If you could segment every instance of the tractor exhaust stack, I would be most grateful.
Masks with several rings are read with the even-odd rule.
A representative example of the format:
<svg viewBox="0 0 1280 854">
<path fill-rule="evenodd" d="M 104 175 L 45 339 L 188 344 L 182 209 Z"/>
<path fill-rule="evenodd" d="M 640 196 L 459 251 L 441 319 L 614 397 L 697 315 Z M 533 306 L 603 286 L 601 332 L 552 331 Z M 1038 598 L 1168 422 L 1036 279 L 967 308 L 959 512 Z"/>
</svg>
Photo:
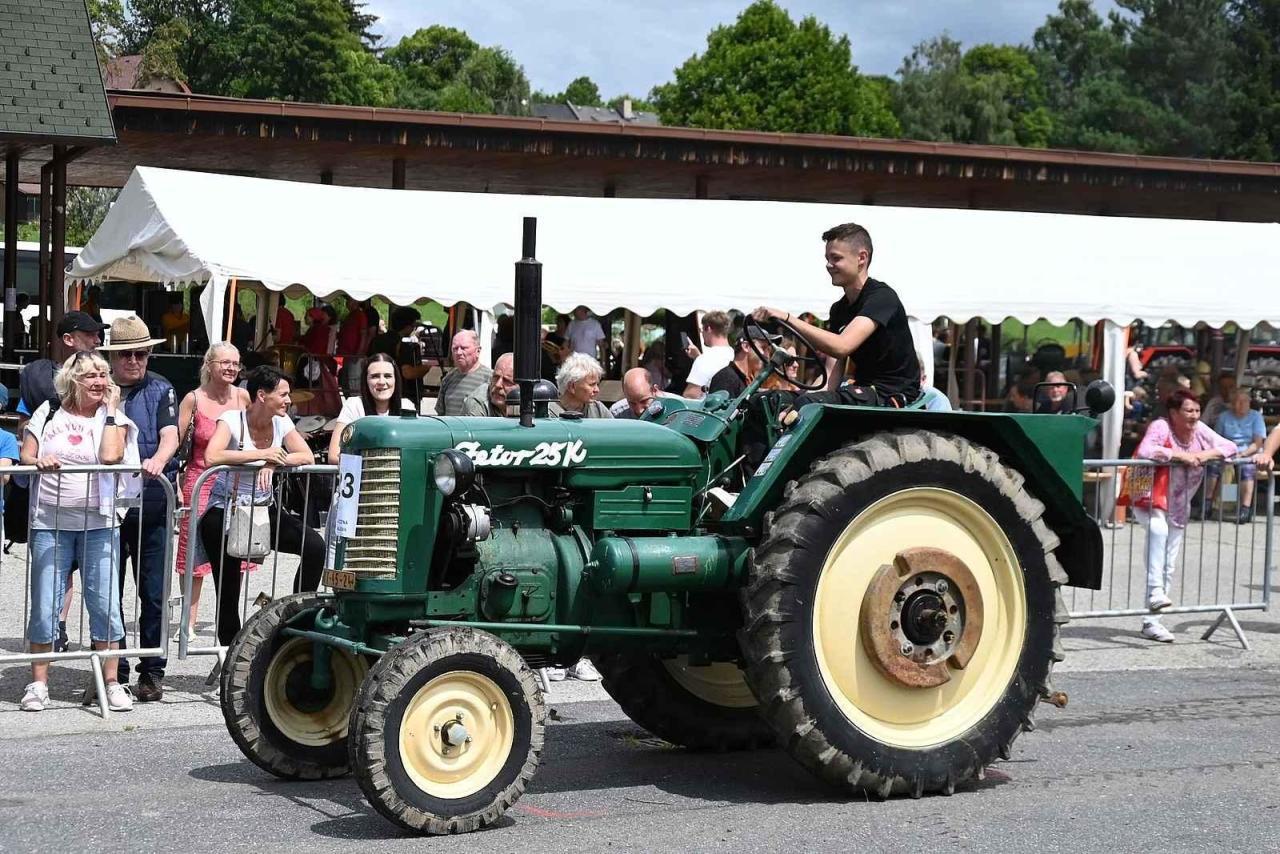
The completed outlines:
<svg viewBox="0 0 1280 854">
<path fill-rule="evenodd" d="M 535 258 L 537 217 L 524 217 L 523 222 L 523 238 L 522 257 L 516 264 L 514 318 L 514 377 L 519 387 L 519 420 L 522 427 L 533 426 L 535 410 L 534 388 L 540 379 L 542 288 L 542 266 Z"/>
</svg>

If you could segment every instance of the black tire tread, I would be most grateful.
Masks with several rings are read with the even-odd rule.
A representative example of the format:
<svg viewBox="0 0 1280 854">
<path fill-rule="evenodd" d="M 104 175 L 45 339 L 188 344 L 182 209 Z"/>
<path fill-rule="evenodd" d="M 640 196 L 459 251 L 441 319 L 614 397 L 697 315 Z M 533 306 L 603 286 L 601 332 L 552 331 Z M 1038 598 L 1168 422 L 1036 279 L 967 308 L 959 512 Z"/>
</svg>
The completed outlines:
<svg viewBox="0 0 1280 854">
<path fill-rule="evenodd" d="M 220 678 L 220 704 L 226 726 L 233 739 L 247 758 L 273 775 L 289 780 L 317 780 L 341 777 L 348 773 L 348 764 L 323 765 L 288 754 L 264 736 L 256 719 L 255 702 L 249 691 L 252 669 L 259 650 L 266 644 L 271 643 L 278 628 L 286 621 L 304 610 L 320 606 L 330 599 L 327 595 L 308 592 L 303 592 L 275 599 L 250 615 L 228 649 Z"/>
<path fill-rule="evenodd" d="M 1013 502 L 1019 515 L 1028 523 L 1043 554 L 1053 592 L 1053 650 L 1044 681 L 1023 694 L 1030 698 L 1022 712 L 1021 732 L 1033 729 L 1037 700 L 1053 691 L 1049 678 L 1054 662 L 1062 660 L 1059 627 L 1069 621 L 1059 587 L 1068 580 L 1065 571 L 1052 552 L 1060 544 L 1057 535 L 1043 522 L 1044 504 L 1026 491 L 1023 475 L 1001 462 L 996 453 L 953 434 L 900 429 L 851 442 L 815 463 L 806 475 L 790 484 L 782 504 L 765 518 L 764 536 L 753 558 L 749 582 L 743 592 L 744 626 L 741 637 L 746 659 L 746 673 L 761 703 L 762 714 L 773 726 L 791 755 L 822 779 L 845 790 L 870 792 L 882 798 L 898 792 L 918 796 L 927 792 L 952 793 L 959 782 L 980 777 L 997 757 L 1008 758 L 1019 731 L 1012 732 L 991 756 L 973 754 L 965 767 L 953 768 L 942 777 L 909 779 L 876 764 L 878 756 L 851 757 L 829 742 L 806 710 L 804 699 L 786 663 L 800 651 L 784 647 L 781 627 L 802 618 L 789 603 L 786 589 L 799 581 L 789 563 L 791 551 L 805 540 L 800 524 L 813 514 L 826 515 L 828 503 L 876 474 L 896 467 L 929 460 L 950 461 L 988 481 Z"/>
<path fill-rule="evenodd" d="M 758 707 L 749 709 L 729 709 L 710 704 L 691 694 L 669 675 L 658 656 L 641 651 L 617 651 L 592 656 L 592 660 L 602 676 L 603 687 L 631 720 L 649 732 L 673 744 L 692 750 L 706 750 L 720 752 L 758 749 L 774 746 L 777 738 L 767 723 L 759 716 Z"/>
<path fill-rule="evenodd" d="M 493 634 L 465 627 L 444 627 L 417 633 L 383 655 L 366 676 L 353 705 L 349 741 L 350 764 L 355 778 L 369 803 L 384 817 L 405 830 L 434 835 L 467 833 L 492 825 L 523 795 L 539 764 L 544 746 L 546 709 L 538 679 L 516 650 Z M 385 736 L 388 707 L 415 673 L 437 660 L 459 653 L 478 653 L 489 656 L 518 677 L 523 697 L 532 709 L 532 730 L 529 749 L 518 775 L 484 808 L 462 816 L 439 817 L 412 806 L 397 794 L 385 767 Z"/>
</svg>

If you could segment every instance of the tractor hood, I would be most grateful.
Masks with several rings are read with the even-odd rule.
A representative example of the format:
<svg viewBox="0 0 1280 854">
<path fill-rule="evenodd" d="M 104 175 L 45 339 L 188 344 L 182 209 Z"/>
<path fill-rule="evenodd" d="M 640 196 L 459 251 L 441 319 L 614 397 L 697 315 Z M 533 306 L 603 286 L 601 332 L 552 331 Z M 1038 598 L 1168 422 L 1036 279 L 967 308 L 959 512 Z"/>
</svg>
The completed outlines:
<svg viewBox="0 0 1280 854">
<path fill-rule="evenodd" d="M 470 457 L 479 472 L 495 469 L 565 471 L 569 485 L 584 487 L 617 483 L 620 478 L 632 477 L 637 482 L 691 482 L 704 467 L 694 442 L 664 426 L 647 422 L 618 419 L 538 419 L 532 427 L 522 428 L 515 419 L 484 417 L 370 417 L 352 422 L 350 437 L 344 436 L 343 447 L 346 451 L 386 448 L 433 453 L 453 447 Z"/>
</svg>

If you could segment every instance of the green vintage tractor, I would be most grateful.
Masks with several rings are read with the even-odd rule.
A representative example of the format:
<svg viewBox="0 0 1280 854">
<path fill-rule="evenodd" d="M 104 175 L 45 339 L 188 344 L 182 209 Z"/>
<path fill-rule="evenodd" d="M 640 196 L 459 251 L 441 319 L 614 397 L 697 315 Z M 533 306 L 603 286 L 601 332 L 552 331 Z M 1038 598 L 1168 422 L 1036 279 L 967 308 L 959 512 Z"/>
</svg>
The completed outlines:
<svg viewBox="0 0 1280 854">
<path fill-rule="evenodd" d="M 535 418 L 540 275 L 527 222 L 525 257 L 517 266 L 516 315 L 521 418 L 364 418 L 348 427 L 339 482 L 337 568 L 325 574 L 332 593 L 302 593 L 271 602 L 252 615 L 229 650 L 220 688 L 223 713 L 234 740 L 252 761 L 281 778 L 318 779 L 353 773 L 371 805 L 397 826 L 428 833 L 466 832 L 493 823 L 521 796 L 539 764 L 544 745 L 545 699 L 535 670 L 590 658 L 603 674 L 603 686 L 632 721 L 659 737 L 690 749 L 745 749 L 778 745 L 834 787 L 884 796 L 951 791 L 1009 752 L 1041 701 L 1065 702 L 1049 683 L 1065 616 L 1059 586 L 1099 586 L 1102 537 L 1081 506 L 1082 440 L 1096 422 L 1085 415 L 1017 416 L 811 405 L 783 432 L 764 405 L 768 453 L 742 481 L 743 429 L 763 375 L 786 366 L 781 353 L 737 400 L 716 393 L 697 403 L 665 398 L 638 422 Z M 1089 389 L 1094 414 L 1110 404 L 1107 387 Z"/>
</svg>

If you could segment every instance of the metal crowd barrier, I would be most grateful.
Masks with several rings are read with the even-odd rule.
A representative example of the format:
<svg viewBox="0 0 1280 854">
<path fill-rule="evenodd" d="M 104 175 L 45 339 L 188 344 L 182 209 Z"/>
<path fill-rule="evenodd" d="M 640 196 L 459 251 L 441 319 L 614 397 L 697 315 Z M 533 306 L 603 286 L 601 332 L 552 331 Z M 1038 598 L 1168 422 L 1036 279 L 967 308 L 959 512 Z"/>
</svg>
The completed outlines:
<svg viewBox="0 0 1280 854">
<path fill-rule="evenodd" d="M 1208 473 L 1190 507 L 1172 584 L 1165 594 L 1175 603 L 1158 614 L 1217 613 L 1217 618 L 1202 635 L 1206 641 L 1226 622 L 1246 650 L 1251 647 L 1236 616 L 1238 612 L 1269 609 L 1273 567 L 1275 476 L 1258 469 L 1254 488 L 1252 521 L 1237 524 L 1241 470 L 1250 465 L 1248 460 L 1218 461 L 1221 467 L 1213 495 L 1208 494 Z M 1098 591 L 1066 587 L 1065 600 L 1072 619 L 1147 615 L 1147 544 L 1151 535 L 1150 519 L 1142 525 L 1132 507 L 1118 506 L 1122 481 L 1142 471 L 1171 467 L 1169 463 L 1132 459 L 1086 460 L 1086 508 L 1103 529 L 1104 551 L 1103 587 Z M 1226 473 L 1235 473 L 1236 500 L 1224 501 Z M 1225 510 L 1227 504 L 1235 504 L 1236 513 Z"/>
<path fill-rule="evenodd" d="M 28 514 L 28 538 L 21 580 L 22 614 L 19 650 L 0 648 L 0 666 L 41 662 L 89 661 L 100 713 L 105 718 L 109 716 L 102 665 L 104 659 L 163 657 L 167 655 L 167 640 L 170 632 L 169 603 L 174 544 L 171 536 L 165 538 L 161 608 L 160 645 L 141 648 L 141 603 L 138 585 L 134 585 L 132 619 L 126 612 L 121 597 L 121 574 L 120 511 L 140 506 L 140 499 L 117 499 L 122 478 L 142 476 L 140 466 L 104 465 L 64 466 L 53 472 L 41 472 L 33 465 L 0 468 L 0 475 L 28 477 L 31 499 Z M 73 474 L 111 475 L 115 489 L 107 503 L 107 510 L 116 520 L 111 545 L 111 607 L 119 613 L 125 630 L 123 648 L 93 650 L 86 626 L 86 605 L 84 599 L 86 553 L 78 555 L 80 603 L 78 611 L 78 649 L 59 652 L 30 653 L 28 632 L 31 609 L 45 604 L 32 602 L 32 539 L 40 484 L 44 478 L 59 480 L 64 476 Z M 0 566 L 0 632 L 10 644 L 9 627 L 3 623 L 4 607 L 18 592 L 13 573 Z M 166 478 L 156 478 L 166 496 L 165 518 L 172 520 L 175 506 L 175 493 L 172 485 Z M 87 491 L 84 505 L 55 505 L 53 529 L 62 532 L 68 529 L 59 524 L 58 514 L 78 509 L 90 509 Z M 49 601 L 50 615 L 56 630 L 63 602 Z M 55 542 L 53 560 L 55 568 L 61 565 L 66 557 Z M 135 555 L 141 555 L 144 524 L 139 524 Z M 68 612 L 68 636 L 72 635 L 71 616 Z M 135 571 L 141 574 L 141 567 L 135 563 Z M 85 519 L 80 532 L 87 530 Z"/>
<path fill-rule="evenodd" d="M 192 488 L 192 506 L 184 509 L 179 523 L 185 527 L 187 542 L 184 565 L 178 568 L 182 575 L 181 617 L 178 638 L 178 659 L 184 660 L 191 656 L 215 656 L 218 662 L 208 679 L 211 685 L 225 662 L 228 645 L 218 638 L 218 628 L 227 608 L 235 608 L 241 625 L 247 620 L 255 604 L 294 592 L 296 581 L 304 591 L 317 589 L 324 568 L 331 566 L 332 554 L 329 518 L 338 467 L 331 465 L 307 465 L 275 469 L 269 505 L 252 505 L 250 520 L 263 518 L 262 514 L 272 522 L 271 553 L 260 563 L 240 561 L 238 592 L 235 602 L 226 597 L 228 579 L 223 576 L 224 561 L 212 563 L 208 576 L 215 588 L 211 596 L 201 595 L 197 604 L 196 627 L 192 625 L 192 604 L 195 596 L 195 567 L 196 543 L 201 536 L 201 519 L 214 501 L 212 492 L 208 501 L 200 502 L 205 483 L 225 473 L 256 479 L 261 466 L 214 466 L 201 473 Z M 286 514 L 301 522 L 302 536 L 298 551 L 303 552 L 307 531 L 322 538 L 325 554 L 322 566 L 313 568 L 315 585 L 305 583 L 301 554 L 295 572 L 288 567 L 281 573 L 281 521 Z M 217 554 L 225 555 L 228 535 L 225 515 Z M 210 623 L 211 641 L 209 634 L 192 631 L 202 622 Z M 301 489 L 301 502 L 291 490 Z M 319 493 L 313 499 L 313 487 L 319 487 Z"/>
</svg>

